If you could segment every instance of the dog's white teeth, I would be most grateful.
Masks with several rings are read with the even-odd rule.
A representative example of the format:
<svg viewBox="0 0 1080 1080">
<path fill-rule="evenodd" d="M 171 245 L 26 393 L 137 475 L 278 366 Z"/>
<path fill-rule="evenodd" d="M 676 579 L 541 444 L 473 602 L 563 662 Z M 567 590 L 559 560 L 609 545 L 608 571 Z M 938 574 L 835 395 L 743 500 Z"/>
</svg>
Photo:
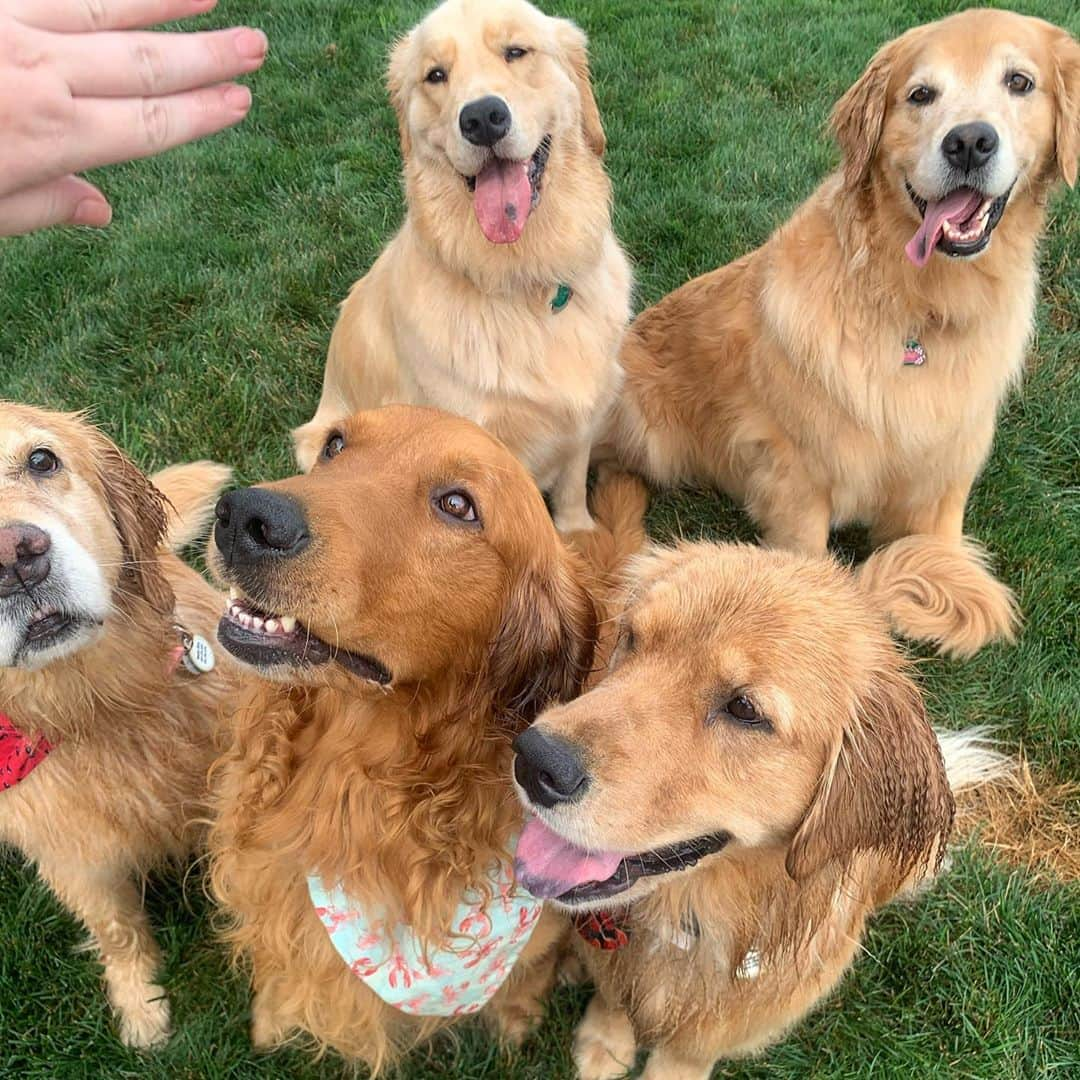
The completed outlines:
<svg viewBox="0 0 1080 1080">
<path fill-rule="evenodd" d="M 272 618 L 265 621 L 264 628 L 265 632 L 269 634 L 277 634 L 280 628 L 280 625 L 277 619 Z"/>
<path fill-rule="evenodd" d="M 243 611 L 237 611 L 237 617 L 242 626 L 249 627 L 252 625 L 252 617 Z"/>
<path fill-rule="evenodd" d="M 297 627 L 297 619 L 291 616 L 282 616 L 280 621 L 281 630 L 288 635 L 294 633 Z"/>
<path fill-rule="evenodd" d="M 265 624 L 263 619 L 259 617 L 255 617 L 253 620 L 254 629 L 259 630 L 263 630 Z"/>
</svg>

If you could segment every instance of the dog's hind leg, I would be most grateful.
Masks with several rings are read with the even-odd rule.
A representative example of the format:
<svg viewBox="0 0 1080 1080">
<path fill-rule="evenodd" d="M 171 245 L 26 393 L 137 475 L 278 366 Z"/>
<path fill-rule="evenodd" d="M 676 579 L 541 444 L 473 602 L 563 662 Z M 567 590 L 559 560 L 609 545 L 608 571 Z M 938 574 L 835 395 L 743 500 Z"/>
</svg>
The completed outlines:
<svg viewBox="0 0 1080 1080">
<path fill-rule="evenodd" d="M 102 962 L 108 998 L 118 1018 L 121 1038 L 126 1045 L 138 1048 L 148 1048 L 164 1043 L 170 1035 L 170 1009 L 164 991 L 154 980 L 160 965 L 160 955 L 143 908 L 142 898 L 129 873 L 120 867 L 92 866 L 84 863 L 54 861 L 39 864 L 39 872 L 60 899 L 88 927 Z"/>
</svg>

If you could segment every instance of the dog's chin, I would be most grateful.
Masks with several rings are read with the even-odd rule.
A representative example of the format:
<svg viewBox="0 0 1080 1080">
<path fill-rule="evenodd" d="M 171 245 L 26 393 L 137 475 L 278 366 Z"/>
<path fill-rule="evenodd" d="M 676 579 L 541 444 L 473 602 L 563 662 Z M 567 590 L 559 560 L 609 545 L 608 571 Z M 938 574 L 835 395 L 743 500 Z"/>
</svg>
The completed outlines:
<svg viewBox="0 0 1080 1080">
<path fill-rule="evenodd" d="M 218 639 L 225 649 L 240 662 L 256 669 L 264 677 L 273 681 L 294 684 L 316 684 L 325 681 L 325 675 L 332 669 L 343 670 L 377 686 L 388 686 L 392 680 L 392 673 L 374 657 L 329 644 L 293 616 L 273 614 L 259 607 L 233 590 L 218 628 Z"/>
</svg>

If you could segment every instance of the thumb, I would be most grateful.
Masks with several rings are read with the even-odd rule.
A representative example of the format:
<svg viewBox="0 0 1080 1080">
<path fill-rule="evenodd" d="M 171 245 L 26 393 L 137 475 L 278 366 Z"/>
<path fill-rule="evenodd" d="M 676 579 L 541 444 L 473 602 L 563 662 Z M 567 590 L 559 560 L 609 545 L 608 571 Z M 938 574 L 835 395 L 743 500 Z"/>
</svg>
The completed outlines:
<svg viewBox="0 0 1080 1080">
<path fill-rule="evenodd" d="M 13 236 L 56 225 L 79 225 L 102 227 L 110 223 L 112 211 L 104 195 L 93 185 L 79 177 L 72 175 L 12 193 L 0 199 L 0 236 Z"/>
</svg>

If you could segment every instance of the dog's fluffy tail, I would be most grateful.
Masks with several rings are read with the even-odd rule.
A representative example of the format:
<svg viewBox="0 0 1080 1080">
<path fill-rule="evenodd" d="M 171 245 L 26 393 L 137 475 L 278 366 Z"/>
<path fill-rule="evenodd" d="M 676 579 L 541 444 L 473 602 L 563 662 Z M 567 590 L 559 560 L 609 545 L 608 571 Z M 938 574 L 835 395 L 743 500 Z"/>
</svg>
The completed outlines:
<svg viewBox="0 0 1080 1080">
<path fill-rule="evenodd" d="M 640 553 L 646 541 L 645 516 L 648 505 L 648 489 L 638 477 L 626 472 L 609 472 L 605 470 L 592 493 L 591 508 L 597 527 L 591 530 L 571 533 L 566 538 L 571 546 L 582 555 L 594 573 L 610 584 L 632 556 Z"/>
<path fill-rule="evenodd" d="M 1011 781 L 1015 774 L 1017 763 L 1009 756 L 996 749 L 990 728 L 982 726 L 957 731 L 934 729 L 943 760 L 949 785 L 955 795 L 968 789 L 1002 781 Z"/>
<path fill-rule="evenodd" d="M 168 499 L 168 526 L 164 543 L 170 550 L 177 551 L 200 538 L 209 524 L 220 491 L 231 479 L 232 471 L 229 467 L 209 461 L 200 461 L 192 463 L 170 466 L 155 474 L 150 480 Z"/>
<path fill-rule="evenodd" d="M 990 573 L 986 551 L 968 539 L 956 542 L 928 535 L 912 535 L 889 544 L 872 554 L 857 572 L 861 586 L 888 615 L 898 633 L 908 638 L 932 642 L 945 654 L 960 658 L 970 657 L 991 640 L 1013 640 L 1020 621 L 1014 594 Z"/>
</svg>

